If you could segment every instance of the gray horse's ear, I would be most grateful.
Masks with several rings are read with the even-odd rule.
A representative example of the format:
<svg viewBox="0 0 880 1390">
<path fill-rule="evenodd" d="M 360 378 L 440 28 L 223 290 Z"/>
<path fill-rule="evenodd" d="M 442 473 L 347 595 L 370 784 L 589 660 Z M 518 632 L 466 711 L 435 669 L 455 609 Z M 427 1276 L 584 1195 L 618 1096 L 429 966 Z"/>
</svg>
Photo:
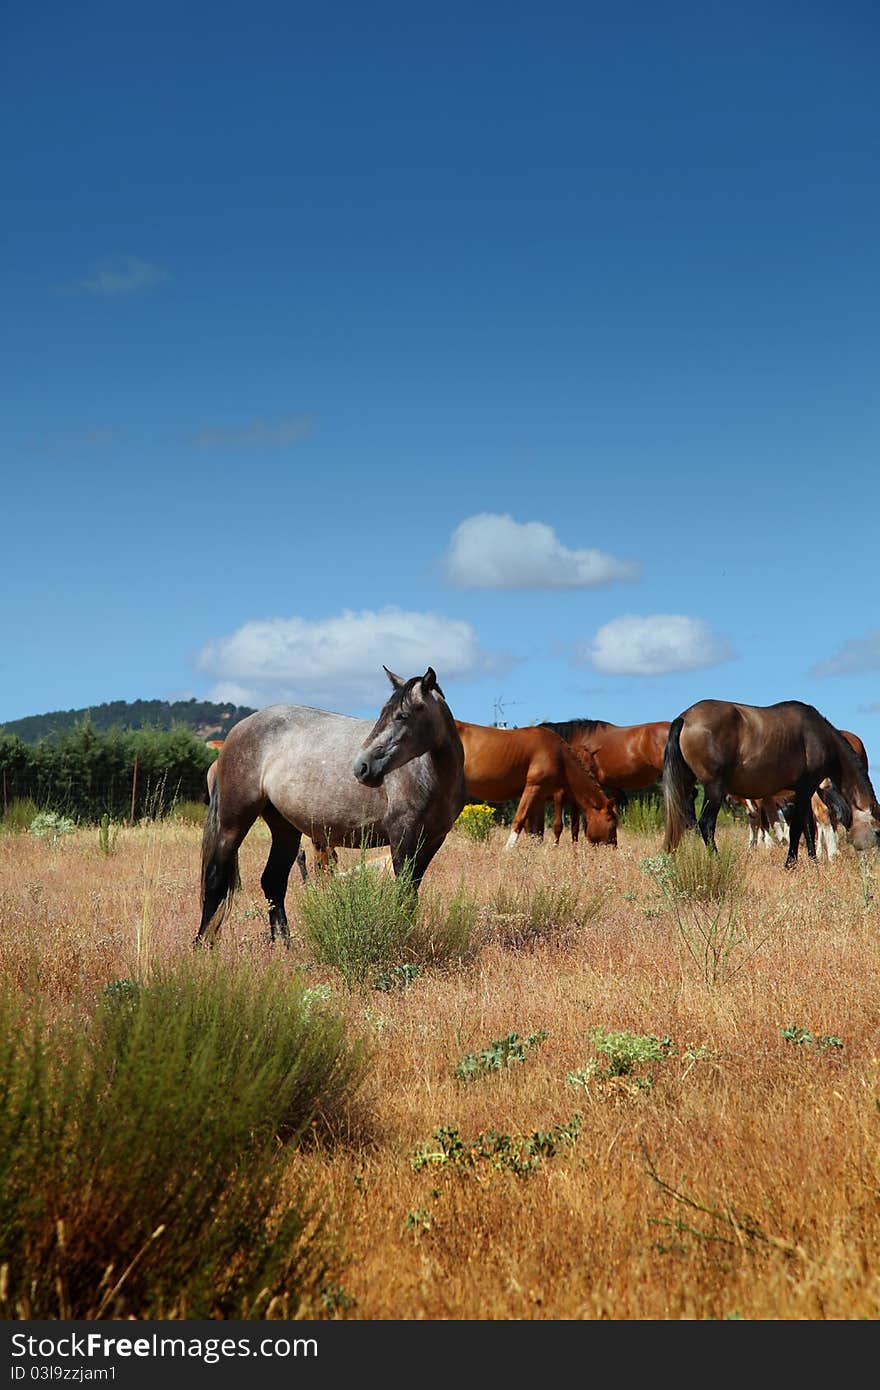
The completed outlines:
<svg viewBox="0 0 880 1390">
<path fill-rule="evenodd" d="M 383 669 L 392 685 L 397 690 L 401 689 L 406 684 L 405 680 L 400 677 L 391 671 L 383 663 Z"/>
<path fill-rule="evenodd" d="M 421 679 L 421 683 L 423 692 L 428 693 L 437 687 L 437 679 L 435 671 L 429 666 L 425 674 Z"/>
</svg>

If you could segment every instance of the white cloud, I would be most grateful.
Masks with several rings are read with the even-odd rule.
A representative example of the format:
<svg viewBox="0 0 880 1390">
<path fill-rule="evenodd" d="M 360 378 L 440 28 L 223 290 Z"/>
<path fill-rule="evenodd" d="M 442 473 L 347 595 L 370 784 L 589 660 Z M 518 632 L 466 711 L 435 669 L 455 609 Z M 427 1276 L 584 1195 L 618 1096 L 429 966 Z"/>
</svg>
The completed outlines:
<svg viewBox="0 0 880 1390">
<path fill-rule="evenodd" d="M 250 621 L 229 635 L 206 642 L 196 658 L 197 667 L 217 682 L 211 693 L 212 698 L 260 707 L 273 702 L 306 703 L 328 708 L 382 705 L 389 690 L 383 664 L 405 678 L 424 672 L 430 664 L 436 671 L 441 686 L 454 680 L 472 678 L 505 668 L 505 660 L 482 651 L 477 633 L 468 622 L 430 613 L 407 612 L 393 606 L 377 611 L 346 612 L 318 622 L 296 617 Z"/>
<path fill-rule="evenodd" d="M 450 583 L 458 587 L 514 590 L 533 589 L 575 589 L 599 587 L 617 581 L 631 581 L 639 578 L 640 568 L 637 563 L 621 560 L 592 548 L 569 549 L 562 544 L 551 527 L 541 522 L 518 523 L 508 514 L 483 513 L 464 519 L 453 533 L 444 560 L 445 573 Z"/>
<path fill-rule="evenodd" d="M 843 644 L 839 651 L 826 660 L 814 665 L 809 672 L 811 676 L 823 678 L 830 676 L 858 674 L 880 670 L 880 630 L 871 630 L 864 637 L 850 639 Z"/>
<path fill-rule="evenodd" d="M 725 639 L 715 634 L 704 620 L 681 615 L 659 614 L 646 616 L 627 615 L 614 619 L 597 630 L 590 645 L 582 653 L 582 659 L 598 671 L 611 675 L 655 676 L 710 667 L 731 659 L 733 652 Z"/>
<path fill-rule="evenodd" d="M 112 262 L 105 262 L 98 267 L 92 277 L 78 282 L 81 288 L 100 295 L 111 296 L 128 294 L 169 282 L 172 278 L 169 272 L 153 264 L 134 257 L 128 257 Z"/>
<path fill-rule="evenodd" d="M 308 437 L 313 431 L 313 419 L 307 415 L 290 415 L 273 422 L 261 418 L 238 425 L 205 426 L 192 440 L 193 445 L 201 450 L 220 449 L 265 450 L 284 449 Z"/>
</svg>

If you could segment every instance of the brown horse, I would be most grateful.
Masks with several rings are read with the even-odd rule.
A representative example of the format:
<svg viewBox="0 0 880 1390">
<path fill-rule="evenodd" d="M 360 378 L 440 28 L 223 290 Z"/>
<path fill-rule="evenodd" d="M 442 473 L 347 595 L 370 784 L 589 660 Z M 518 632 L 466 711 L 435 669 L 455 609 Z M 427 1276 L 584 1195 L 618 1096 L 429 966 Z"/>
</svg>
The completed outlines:
<svg viewBox="0 0 880 1390">
<path fill-rule="evenodd" d="M 218 757 L 203 836 L 201 882 L 202 913 L 196 941 L 211 943 L 220 926 L 238 882 L 238 849 L 257 817 L 263 817 L 271 832 L 272 845 L 260 882 L 268 902 L 272 939 L 278 929 L 286 942 L 289 935 L 284 903 L 290 874 L 304 832 L 320 847 L 390 844 L 395 874 L 408 864 L 416 893 L 426 869 L 460 813 L 466 799 L 461 741 L 432 667 L 423 675 L 404 680 L 385 668 L 394 690 L 374 723 L 308 707 L 274 705 L 248 716 L 230 730 Z"/>
<path fill-rule="evenodd" d="M 781 788 L 793 788 L 787 868 L 796 864 L 798 844 L 803 833 L 809 855 L 815 858 L 815 824 L 809 803 L 813 794 L 827 777 L 851 806 L 853 843 L 860 850 L 876 845 L 876 823 L 880 821 L 880 808 L 869 777 L 851 744 L 814 707 L 795 700 L 764 707 L 705 699 L 691 706 L 671 724 L 664 757 L 663 785 L 666 821 L 665 850 L 674 850 L 686 830 L 694 826 L 693 795 L 697 780 L 703 784 L 706 799 L 698 824 L 706 845 L 715 850 L 714 833 L 718 812 L 726 794 L 753 799 L 772 796 Z"/>
<path fill-rule="evenodd" d="M 464 749 L 465 764 L 464 769 L 468 796 L 490 802 L 499 802 L 519 798 L 507 847 L 512 847 L 523 830 L 529 827 L 532 810 L 539 807 L 559 793 L 571 800 L 587 818 L 587 834 L 590 842 L 617 845 L 617 811 L 614 799 L 604 792 L 596 779 L 568 744 L 551 730 L 536 725 L 510 730 L 455 721 Z"/>
<path fill-rule="evenodd" d="M 622 726 L 606 721 L 581 718 L 559 722 L 543 721 L 541 727 L 548 728 L 564 739 L 590 767 L 594 776 L 606 792 L 614 798 L 619 792 L 641 790 L 657 783 L 662 777 L 664 752 L 670 726 L 669 721 L 659 721 L 626 726 Z M 562 831 L 563 807 L 569 811 L 572 839 L 577 842 L 581 818 L 573 804 L 557 793 L 554 814 L 554 833 L 558 843 Z"/>
</svg>

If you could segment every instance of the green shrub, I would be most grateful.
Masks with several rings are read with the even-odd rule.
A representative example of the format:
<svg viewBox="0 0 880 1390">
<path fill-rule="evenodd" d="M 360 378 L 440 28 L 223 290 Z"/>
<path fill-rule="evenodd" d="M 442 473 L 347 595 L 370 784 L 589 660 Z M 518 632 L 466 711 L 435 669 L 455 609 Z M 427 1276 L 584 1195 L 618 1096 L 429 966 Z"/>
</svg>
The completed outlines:
<svg viewBox="0 0 880 1390">
<path fill-rule="evenodd" d="M 815 1036 L 808 1030 L 796 1024 L 792 1024 L 781 1030 L 781 1035 L 785 1040 L 796 1045 L 813 1044 L 818 1050 L 829 1049 L 842 1049 L 844 1045 L 842 1040 L 837 1035 L 829 1034 Z"/>
<path fill-rule="evenodd" d="M 515 1031 L 494 1042 L 476 1054 L 468 1054 L 457 1062 L 455 1074 L 459 1079 L 467 1081 L 490 1073 L 509 1069 L 513 1063 L 524 1062 L 528 1050 L 544 1041 L 548 1035 L 545 1030 L 540 1030 L 522 1039 Z"/>
<path fill-rule="evenodd" d="M 121 825 L 112 823 L 109 815 L 105 812 L 101 818 L 98 831 L 98 844 L 100 852 L 109 857 L 115 853 Z"/>
<path fill-rule="evenodd" d="M 5 832 L 16 833 L 27 832 L 39 812 L 36 804 L 31 798 L 16 798 L 10 802 L 0 824 L 0 828 Z"/>
<path fill-rule="evenodd" d="M 492 1129 L 479 1133 L 474 1140 L 464 1140 L 457 1129 L 441 1125 L 432 1132 L 433 1145 L 424 1144 L 412 1158 L 412 1168 L 416 1171 L 426 1168 L 472 1173 L 482 1164 L 523 1177 L 535 1171 L 547 1160 L 555 1157 L 577 1141 L 582 1125 L 582 1117 L 577 1113 L 566 1123 L 558 1124 L 547 1131 L 537 1130 L 527 1135 L 514 1135 Z"/>
<path fill-rule="evenodd" d="M 415 899 L 411 871 L 406 865 L 398 876 L 369 866 L 362 849 L 360 861 L 348 874 L 331 873 L 305 883 L 300 904 L 300 921 L 304 936 L 316 961 L 339 969 L 348 988 L 363 987 L 376 973 L 407 959 L 415 928 Z"/>
<path fill-rule="evenodd" d="M 29 827 L 29 832 L 33 837 L 45 839 L 50 843 L 54 843 L 60 838 L 75 831 L 77 826 L 72 819 L 57 812 L 46 810 L 37 813 Z"/>
<path fill-rule="evenodd" d="M 658 854 L 641 860 L 642 871 L 653 877 L 672 909 L 680 941 L 689 957 L 699 969 L 707 983 L 715 985 L 731 979 L 767 938 L 753 939 L 742 918 L 741 907 L 746 868 L 742 851 L 722 842 L 716 853 L 709 850 L 697 835 L 687 835 L 672 854 Z"/>
<path fill-rule="evenodd" d="M 0 994 L 0 1221 L 4 1269 L 0 1316 L 23 1318 L 235 1318 L 264 1316 L 271 1301 L 283 1317 L 314 1308 L 329 1266 L 335 1263 L 325 1219 L 300 1180 L 284 1184 L 293 1145 L 316 1125 L 338 1120 L 364 1073 L 364 1054 L 346 1044 L 341 1020 L 324 1009 L 310 1011 L 299 984 L 200 959 L 161 974 L 148 984 L 117 980 L 104 991 L 90 1023 L 53 1027 L 10 991 Z"/>
<path fill-rule="evenodd" d="M 605 1081 L 620 1077 L 632 1077 L 635 1085 L 642 1089 L 649 1089 L 654 1082 L 651 1076 L 634 1076 L 636 1069 L 648 1063 L 663 1061 L 674 1053 L 672 1039 L 668 1036 L 661 1038 L 654 1035 L 637 1035 L 627 1030 L 615 1031 L 594 1030 L 590 1035 L 590 1040 L 599 1052 L 605 1054 L 607 1062 L 603 1067 L 595 1056 L 591 1058 L 584 1069 L 568 1073 L 567 1082 L 572 1085 L 588 1086 L 592 1080 Z"/>
</svg>

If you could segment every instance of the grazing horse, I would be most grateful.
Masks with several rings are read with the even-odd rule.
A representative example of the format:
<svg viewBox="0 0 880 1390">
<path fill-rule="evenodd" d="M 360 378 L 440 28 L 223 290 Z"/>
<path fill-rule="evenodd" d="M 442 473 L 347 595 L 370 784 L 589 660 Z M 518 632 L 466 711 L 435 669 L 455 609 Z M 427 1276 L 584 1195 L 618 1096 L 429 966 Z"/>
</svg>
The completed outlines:
<svg viewBox="0 0 880 1390">
<path fill-rule="evenodd" d="M 880 820 L 880 809 L 870 779 L 850 743 L 814 707 L 794 700 L 763 707 L 710 699 L 695 703 L 672 722 L 664 756 L 663 784 L 666 822 L 665 850 L 674 850 L 686 830 L 694 826 L 693 793 L 697 780 L 703 784 L 706 799 L 698 825 L 706 845 L 715 850 L 714 830 L 724 795 L 755 799 L 771 796 L 781 788 L 793 788 L 787 868 L 797 863 L 797 846 L 803 833 L 809 855 L 815 857 L 814 823 L 810 805 L 812 795 L 827 777 L 852 807 L 852 839 L 857 849 L 869 848 L 876 843 L 875 823 Z"/>
<path fill-rule="evenodd" d="M 617 813 L 615 801 L 604 792 L 588 768 L 565 741 L 553 732 L 540 726 L 504 729 L 455 721 L 464 749 L 467 795 L 488 802 L 500 802 L 519 797 L 507 848 L 511 848 L 530 823 L 533 811 L 539 807 L 542 816 L 545 802 L 560 793 L 572 801 L 587 818 L 587 832 L 590 842 L 617 845 Z"/>
<path fill-rule="evenodd" d="M 337 845 L 390 844 L 395 874 L 409 863 L 415 890 L 466 801 L 462 744 L 432 667 L 424 675 L 405 680 L 385 669 L 394 690 L 375 722 L 302 706 L 274 705 L 250 715 L 230 730 L 219 756 L 203 836 L 201 883 L 202 912 L 196 942 L 212 942 L 236 889 L 238 848 L 259 815 L 268 824 L 273 841 L 260 883 L 269 904 L 271 936 L 289 937 L 284 901 L 290 872 L 305 832 L 323 850 Z"/>
<path fill-rule="evenodd" d="M 618 792 L 641 790 L 658 782 L 662 776 L 664 751 L 670 725 L 668 720 L 623 726 L 606 721 L 581 718 L 560 722 L 542 721 L 541 726 L 552 730 L 565 740 L 589 766 L 593 775 L 608 794 L 614 797 Z M 581 818 L 573 804 L 558 794 L 555 799 L 554 830 L 557 844 L 562 831 L 563 807 L 569 811 L 572 839 L 577 842 Z"/>
</svg>

